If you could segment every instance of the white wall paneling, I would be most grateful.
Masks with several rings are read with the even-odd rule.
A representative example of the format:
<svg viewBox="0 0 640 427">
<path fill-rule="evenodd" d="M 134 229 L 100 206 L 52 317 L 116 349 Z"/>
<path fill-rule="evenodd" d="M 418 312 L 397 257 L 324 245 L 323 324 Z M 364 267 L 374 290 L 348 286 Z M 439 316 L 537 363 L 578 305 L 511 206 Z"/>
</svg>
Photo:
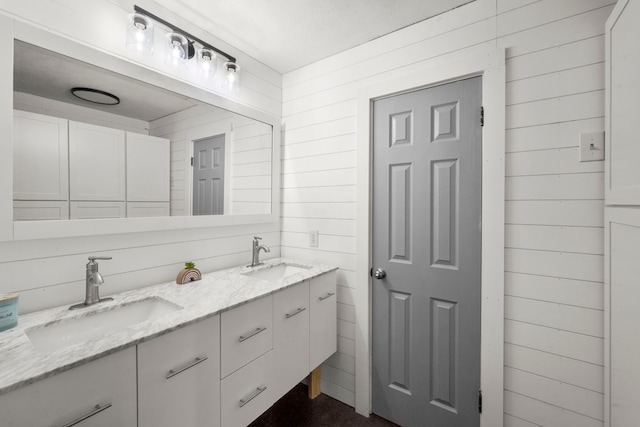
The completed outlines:
<svg viewBox="0 0 640 427">
<path fill-rule="evenodd" d="M 602 389 L 598 385 L 603 377 L 603 195 L 603 162 L 578 163 L 579 134 L 604 131 L 604 23 L 613 8 L 614 0 L 563 1 L 561 5 L 551 0 L 479 0 L 282 76 L 284 129 L 283 146 L 282 252 L 286 256 L 339 261 L 343 270 L 339 280 L 352 299 L 342 301 L 366 317 L 367 301 L 357 295 L 366 287 L 367 265 L 356 260 L 367 249 L 349 244 L 368 234 L 348 205 L 362 203 L 362 193 L 354 193 L 358 174 L 363 174 L 357 159 L 363 154 L 357 144 L 367 123 L 358 123 L 354 103 L 360 91 L 417 70 L 442 67 L 484 46 L 506 49 L 505 115 L 504 230 L 505 262 L 504 273 L 505 287 L 505 365 L 514 390 L 505 390 L 504 417 L 490 425 L 525 426 L 602 426 Z M 355 364 L 356 393 L 343 386 L 353 374 L 350 351 L 358 352 L 356 343 L 368 332 L 342 319 L 339 353 L 328 362 L 334 369 L 330 377 L 324 377 L 323 391 L 361 409 L 370 397 L 359 389 L 360 362 Z M 593 408 L 581 408 L 560 395 L 557 382 L 566 382 L 566 391 L 584 388 Z M 308 248 L 308 231 L 320 230 L 320 248 Z M 532 361 L 548 361 L 542 368 L 532 370 Z M 488 124 L 495 118 L 485 104 Z M 553 397 L 541 399 L 540 391 Z"/>
</svg>

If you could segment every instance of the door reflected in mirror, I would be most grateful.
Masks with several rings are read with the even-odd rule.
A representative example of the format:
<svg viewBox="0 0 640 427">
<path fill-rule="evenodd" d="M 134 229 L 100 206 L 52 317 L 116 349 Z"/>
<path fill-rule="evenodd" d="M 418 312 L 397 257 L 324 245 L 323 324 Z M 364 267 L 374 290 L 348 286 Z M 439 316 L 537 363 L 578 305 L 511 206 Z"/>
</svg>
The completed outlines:
<svg viewBox="0 0 640 427">
<path fill-rule="evenodd" d="M 15 39 L 14 55 L 14 221 L 206 215 L 271 214 L 272 150 L 272 129 L 270 125 L 194 99 L 59 54 Z M 70 90 L 77 87 L 97 90 L 118 97 L 119 103 L 110 105 L 92 102 L 75 97 Z"/>
</svg>

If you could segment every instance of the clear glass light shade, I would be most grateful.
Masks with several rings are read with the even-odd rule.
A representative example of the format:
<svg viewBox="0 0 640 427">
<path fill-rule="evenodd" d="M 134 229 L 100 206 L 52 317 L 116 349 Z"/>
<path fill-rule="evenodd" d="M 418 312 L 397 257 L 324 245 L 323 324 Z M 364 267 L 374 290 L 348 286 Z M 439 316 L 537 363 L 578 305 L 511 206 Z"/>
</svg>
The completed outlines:
<svg viewBox="0 0 640 427">
<path fill-rule="evenodd" d="M 233 62 L 226 62 L 224 65 L 225 73 L 224 78 L 222 84 L 224 89 L 233 92 L 239 91 L 240 85 L 240 66 Z"/>
<path fill-rule="evenodd" d="M 173 66 L 186 66 L 188 58 L 188 40 L 181 34 L 173 32 L 165 34 L 165 62 Z"/>
<path fill-rule="evenodd" d="M 154 35 L 154 31 L 153 22 L 145 16 L 137 13 L 132 13 L 127 16 L 127 25 L 126 44 L 127 48 L 140 54 L 150 55 L 153 53 Z"/>
<path fill-rule="evenodd" d="M 208 48 L 200 48 L 197 53 L 197 73 L 199 78 L 204 81 L 209 80 L 215 78 L 216 69 L 217 61 L 214 51 Z"/>
</svg>

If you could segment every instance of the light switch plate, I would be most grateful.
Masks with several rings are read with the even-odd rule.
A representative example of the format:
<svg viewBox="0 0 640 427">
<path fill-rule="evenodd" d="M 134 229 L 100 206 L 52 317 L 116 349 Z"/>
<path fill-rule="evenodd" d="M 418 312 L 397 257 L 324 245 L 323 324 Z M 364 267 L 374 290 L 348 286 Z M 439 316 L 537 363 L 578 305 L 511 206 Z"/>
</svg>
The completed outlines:
<svg viewBox="0 0 640 427">
<path fill-rule="evenodd" d="M 605 160 L 605 150 L 604 152 L 605 137 L 604 132 L 594 132 L 592 133 L 586 133 L 580 134 L 579 147 L 579 162 L 597 161 Z"/>
</svg>

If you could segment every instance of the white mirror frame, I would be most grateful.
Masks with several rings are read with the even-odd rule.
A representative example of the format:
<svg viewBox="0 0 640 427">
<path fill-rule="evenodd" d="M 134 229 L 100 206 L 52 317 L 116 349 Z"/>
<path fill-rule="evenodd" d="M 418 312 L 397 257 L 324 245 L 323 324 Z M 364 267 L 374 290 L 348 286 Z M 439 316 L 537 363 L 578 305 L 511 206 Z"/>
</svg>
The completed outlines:
<svg viewBox="0 0 640 427">
<path fill-rule="evenodd" d="M 5 60 L 0 62 L 0 176 L 0 242 L 4 241 L 75 237 L 97 235 L 215 227 L 274 222 L 279 221 L 280 197 L 280 119 L 179 80 L 121 58 L 52 34 L 24 23 L 0 16 L 0 40 L 4 46 L 11 46 L 11 52 L 5 54 Z M 59 53 L 169 90 L 268 124 L 272 126 L 272 177 L 271 214 L 200 216 L 186 216 L 81 220 L 13 222 L 13 52 L 14 38 L 54 51 Z"/>
</svg>

